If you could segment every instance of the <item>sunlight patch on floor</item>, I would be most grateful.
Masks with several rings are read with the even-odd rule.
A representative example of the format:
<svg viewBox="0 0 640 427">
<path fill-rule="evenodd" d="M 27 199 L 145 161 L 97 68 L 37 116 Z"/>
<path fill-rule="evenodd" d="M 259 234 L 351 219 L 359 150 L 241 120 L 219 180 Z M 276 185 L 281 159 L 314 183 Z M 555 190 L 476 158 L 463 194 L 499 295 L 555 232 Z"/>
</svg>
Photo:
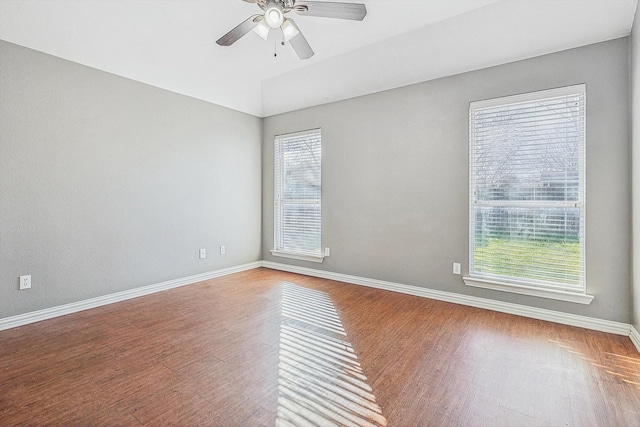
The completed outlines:
<svg viewBox="0 0 640 427">
<path fill-rule="evenodd" d="M 582 352 L 575 350 L 572 346 L 565 344 L 560 341 L 548 339 L 559 347 L 564 349 L 569 353 L 573 354 L 586 361 L 592 363 L 590 364 L 605 371 L 605 372 L 618 378 L 625 383 L 635 386 L 640 390 L 640 359 L 608 352 L 604 352 L 602 363 L 598 363 L 594 359 L 586 357 Z"/>
<path fill-rule="evenodd" d="M 284 283 L 282 293 L 282 321 L 280 329 L 280 343 L 279 358 L 277 427 L 346 426 L 353 427 L 378 427 L 388 425 L 386 421 L 358 361 L 354 350 L 349 342 L 343 340 L 347 335 L 331 300 L 326 293 L 306 288 L 290 283 Z"/>
</svg>

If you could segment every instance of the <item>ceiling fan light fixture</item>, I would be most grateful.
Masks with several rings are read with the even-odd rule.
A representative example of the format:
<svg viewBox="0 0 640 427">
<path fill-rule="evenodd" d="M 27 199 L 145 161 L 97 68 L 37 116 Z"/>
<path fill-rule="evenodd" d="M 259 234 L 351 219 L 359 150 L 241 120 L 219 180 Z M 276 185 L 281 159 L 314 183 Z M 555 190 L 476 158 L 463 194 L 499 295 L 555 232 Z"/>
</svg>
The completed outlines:
<svg viewBox="0 0 640 427">
<path fill-rule="evenodd" d="M 297 4 L 297 0 L 244 0 L 245 2 L 256 4 L 261 10 L 260 14 L 253 15 L 235 27 L 215 42 L 221 46 L 230 46 L 252 30 L 262 38 L 268 41 L 270 30 L 280 28 L 283 35 L 283 46 L 287 41 L 300 59 L 308 59 L 313 56 L 314 52 L 293 19 L 285 19 L 285 14 L 293 11 L 299 15 L 362 21 L 367 14 L 366 5 L 362 3 L 351 3 L 335 1 L 319 0 L 310 1 L 302 0 Z"/>
<path fill-rule="evenodd" d="M 265 10 L 264 17 L 267 25 L 272 28 L 279 28 L 282 24 L 284 20 L 284 14 L 281 8 L 276 4 L 272 4 Z"/>
<path fill-rule="evenodd" d="M 253 31 L 265 40 L 267 40 L 271 29 L 264 19 L 260 21 L 258 25 L 254 27 Z"/>
<path fill-rule="evenodd" d="M 286 42 L 287 42 L 298 35 L 301 32 L 295 27 L 297 26 L 293 25 L 291 21 L 287 19 L 285 19 L 282 24 L 281 27 L 283 34 L 285 43 Z"/>
</svg>

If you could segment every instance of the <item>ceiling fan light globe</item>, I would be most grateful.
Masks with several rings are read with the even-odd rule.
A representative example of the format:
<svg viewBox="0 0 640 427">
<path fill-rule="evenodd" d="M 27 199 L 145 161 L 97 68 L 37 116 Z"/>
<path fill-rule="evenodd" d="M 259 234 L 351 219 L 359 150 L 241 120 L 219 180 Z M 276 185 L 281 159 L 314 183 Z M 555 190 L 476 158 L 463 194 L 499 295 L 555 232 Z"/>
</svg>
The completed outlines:
<svg viewBox="0 0 640 427">
<path fill-rule="evenodd" d="M 265 10 L 264 17 L 266 22 L 269 27 L 274 28 L 279 28 L 282 24 L 284 20 L 284 15 L 282 11 L 278 6 L 272 6 Z"/>
<path fill-rule="evenodd" d="M 283 34 L 285 43 L 289 41 L 293 38 L 297 36 L 300 32 L 296 27 L 296 26 L 292 24 L 290 20 L 286 19 L 282 23 L 281 27 Z"/>
<path fill-rule="evenodd" d="M 268 40 L 268 38 L 271 28 L 267 24 L 264 19 L 260 21 L 258 25 L 254 27 L 253 31 L 265 40 Z"/>
</svg>

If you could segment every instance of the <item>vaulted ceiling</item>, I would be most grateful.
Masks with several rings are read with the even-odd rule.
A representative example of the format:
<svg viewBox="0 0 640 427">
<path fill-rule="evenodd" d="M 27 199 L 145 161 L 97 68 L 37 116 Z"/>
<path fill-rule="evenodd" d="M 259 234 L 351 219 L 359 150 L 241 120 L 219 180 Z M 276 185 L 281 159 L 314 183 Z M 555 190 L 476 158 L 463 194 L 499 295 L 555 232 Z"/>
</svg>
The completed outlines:
<svg viewBox="0 0 640 427">
<path fill-rule="evenodd" d="M 295 21 L 316 53 L 310 60 L 299 60 L 290 46 L 280 46 L 281 34 L 273 30 L 267 42 L 251 32 L 230 47 L 220 47 L 214 42 L 232 28 L 260 10 L 256 5 L 238 0 L 0 0 L 0 39 L 165 89 L 262 117 L 402 86 L 409 84 L 625 36 L 630 33 L 638 0 L 342 0 L 366 3 L 368 14 L 362 22 L 302 16 L 295 16 Z"/>
</svg>

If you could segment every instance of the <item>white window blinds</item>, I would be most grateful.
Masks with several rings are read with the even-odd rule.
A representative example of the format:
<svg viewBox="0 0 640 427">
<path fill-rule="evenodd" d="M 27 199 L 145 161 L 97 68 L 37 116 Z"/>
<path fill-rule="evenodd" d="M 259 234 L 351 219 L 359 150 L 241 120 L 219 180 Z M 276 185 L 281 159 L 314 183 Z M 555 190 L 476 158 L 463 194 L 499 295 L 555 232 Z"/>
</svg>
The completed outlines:
<svg viewBox="0 0 640 427">
<path fill-rule="evenodd" d="M 527 286 L 547 288 L 566 291 L 585 292 L 585 210 L 584 206 L 585 184 L 585 85 L 579 85 L 558 89 L 471 103 L 469 116 L 470 122 L 470 273 L 471 277 Z"/>
<path fill-rule="evenodd" d="M 321 255 L 321 134 L 320 129 L 275 136 L 274 205 L 274 240 L 275 250 L 285 252 L 315 255 Z"/>
</svg>

